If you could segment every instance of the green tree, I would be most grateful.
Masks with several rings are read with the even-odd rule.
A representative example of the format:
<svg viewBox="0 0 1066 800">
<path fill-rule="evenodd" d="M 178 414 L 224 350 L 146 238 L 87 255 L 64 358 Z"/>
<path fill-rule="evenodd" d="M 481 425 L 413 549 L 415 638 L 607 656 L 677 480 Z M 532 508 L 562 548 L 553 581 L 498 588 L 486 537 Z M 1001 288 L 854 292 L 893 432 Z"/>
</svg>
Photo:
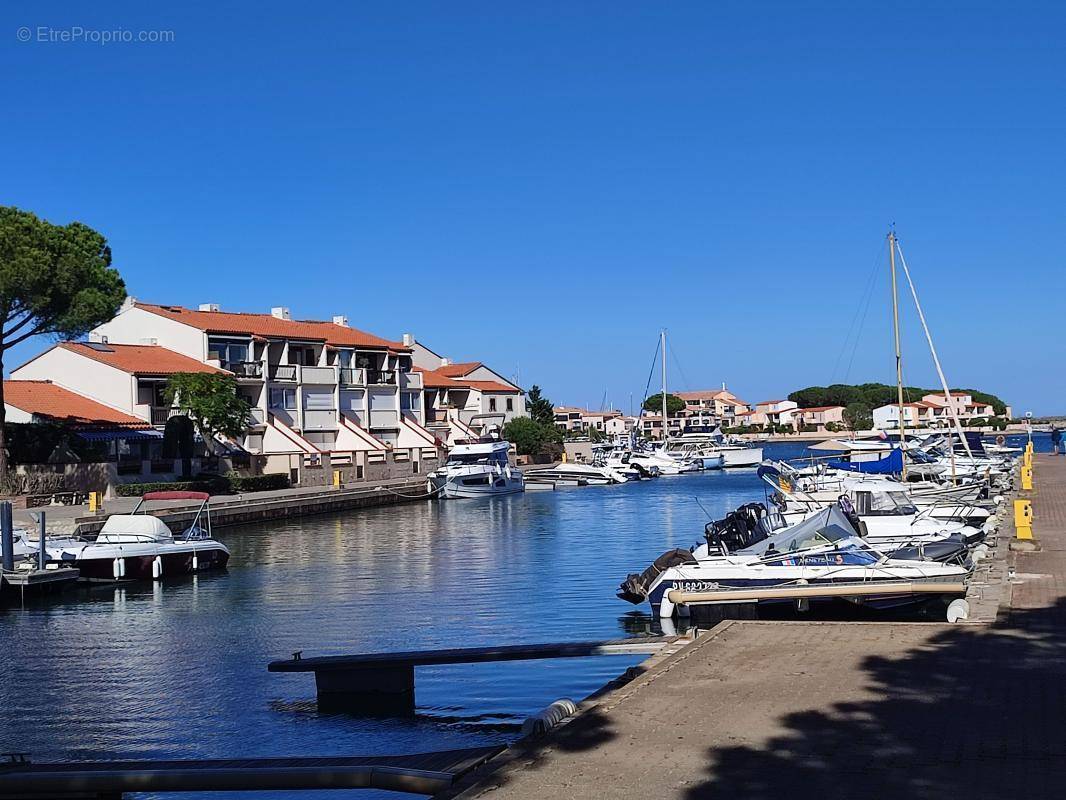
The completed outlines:
<svg viewBox="0 0 1066 800">
<path fill-rule="evenodd" d="M 239 438 L 247 428 L 251 407 L 237 392 L 237 383 L 234 377 L 221 373 L 177 373 L 169 376 L 164 393 L 166 403 L 179 406 L 196 427 L 210 453 L 215 453 L 218 437 Z"/>
<path fill-rule="evenodd" d="M 539 386 L 534 384 L 529 390 L 527 398 L 527 410 L 532 420 L 543 426 L 554 426 L 554 407 L 551 401 L 544 397 Z"/>
<path fill-rule="evenodd" d="M 195 429 L 193 424 L 189 417 L 181 415 L 169 417 L 166 424 L 161 448 L 162 458 L 175 459 L 180 459 L 182 463 L 182 477 L 189 477 L 191 462 L 195 452 L 195 443 L 194 439 Z"/>
<path fill-rule="evenodd" d="M 844 422 L 853 433 L 860 430 L 867 430 L 872 428 L 873 423 L 871 409 L 863 403 L 859 402 L 855 402 L 846 406 L 842 414 Z"/>
<path fill-rule="evenodd" d="M 0 207 L 0 375 L 3 370 L 3 358 L 8 349 L 33 336 L 51 335 L 63 338 L 76 338 L 115 316 L 126 296 L 125 286 L 117 271 L 111 268 L 111 251 L 104 236 L 78 221 L 62 226 L 49 223 L 28 212 L 12 207 Z M 0 480 L 6 476 L 7 457 L 4 439 L 5 418 L 2 383 L 0 383 Z"/>
<path fill-rule="evenodd" d="M 673 416 L 679 414 L 685 409 L 686 405 L 684 400 L 675 395 L 668 393 L 666 396 L 667 414 Z M 643 410 L 653 413 L 662 413 L 663 397 L 661 393 L 647 397 L 642 405 Z"/>
<path fill-rule="evenodd" d="M 503 428 L 501 437 L 514 444 L 519 455 L 534 456 L 549 452 L 555 453 L 563 439 L 563 432 L 553 425 L 546 425 L 537 422 L 531 418 L 523 417 L 516 417 L 508 422 Z"/>
</svg>

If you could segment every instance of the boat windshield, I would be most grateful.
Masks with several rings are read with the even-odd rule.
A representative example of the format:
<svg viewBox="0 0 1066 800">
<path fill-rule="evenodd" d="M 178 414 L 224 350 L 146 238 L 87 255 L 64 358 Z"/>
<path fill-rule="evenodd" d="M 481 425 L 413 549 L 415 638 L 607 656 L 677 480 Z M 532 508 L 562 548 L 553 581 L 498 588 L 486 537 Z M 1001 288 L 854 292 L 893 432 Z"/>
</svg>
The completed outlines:
<svg viewBox="0 0 1066 800">
<path fill-rule="evenodd" d="M 506 465 L 508 461 L 506 453 L 502 452 L 498 453 L 453 454 L 450 454 L 446 465 L 463 465 L 492 464 L 494 463 Z"/>
<path fill-rule="evenodd" d="M 843 541 L 856 535 L 853 530 L 847 530 L 833 521 L 823 527 L 803 532 L 795 538 L 787 542 L 787 551 L 791 552 L 809 549 Z"/>
<path fill-rule="evenodd" d="M 917 513 L 917 509 L 905 492 L 897 491 L 887 492 L 869 492 L 869 499 L 867 504 L 860 503 L 859 515 L 882 516 L 909 516 Z"/>
</svg>

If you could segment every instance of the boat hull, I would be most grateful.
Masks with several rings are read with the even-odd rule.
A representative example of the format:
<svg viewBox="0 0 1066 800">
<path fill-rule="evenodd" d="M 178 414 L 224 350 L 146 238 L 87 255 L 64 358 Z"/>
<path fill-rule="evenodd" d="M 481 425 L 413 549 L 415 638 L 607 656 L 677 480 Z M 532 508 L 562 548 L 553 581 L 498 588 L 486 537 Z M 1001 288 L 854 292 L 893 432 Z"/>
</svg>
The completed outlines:
<svg viewBox="0 0 1066 800">
<path fill-rule="evenodd" d="M 160 577 L 182 576 L 226 568 L 230 554 L 223 548 L 207 548 L 195 550 L 191 549 L 154 554 L 140 554 L 121 556 L 125 573 L 117 579 L 115 575 L 115 555 L 107 555 L 79 557 L 71 564 L 80 570 L 80 579 L 98 582 L 112 582 L 118 580 L 151 580 L 156 578 L 154 562 L 158 556 L 163 566 Z M 196 566 L 192 565 L 194 552 L 196 556 Z"/>
<path fill-rule="evenodd" d="M 754 468 L 759 466 L 763 460 L 763 448 L 743 448 L 735 450 L 722 450 L 723 464 L 723 468 Z"/>
</svg>

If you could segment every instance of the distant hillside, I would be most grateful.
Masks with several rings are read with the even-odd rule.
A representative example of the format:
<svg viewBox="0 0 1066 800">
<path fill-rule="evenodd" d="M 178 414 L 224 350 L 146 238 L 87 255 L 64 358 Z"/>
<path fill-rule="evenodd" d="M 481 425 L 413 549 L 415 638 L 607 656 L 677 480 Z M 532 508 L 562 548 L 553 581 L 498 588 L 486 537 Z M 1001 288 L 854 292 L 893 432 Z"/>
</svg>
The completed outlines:
<svg viewBox="0 0 1066 800">
<path fill-rule="evenodd" d="M 813 386 L 790 393 L 788 399 L 805 408 L 834 405 L 846 406 L 852 403 L 862 403 L 871 409 L 897 402 L 897 387 L 878 383 L 868 383 L 858 385 L 836 384 L 827 387 Z M 959 389 L 951 388 L 952 392 L 970 394 L 975 402 L 991 404 L 996 414 L 1001 415 L 1005 414 L 1006 404 L 995 395 L 971 389 Z M 914 402 L 919 400 L 925 395 L 942 391 L 942 389 L 926 389 L 915 387 L 904 387 L 904 402 Z"/>
</svg>

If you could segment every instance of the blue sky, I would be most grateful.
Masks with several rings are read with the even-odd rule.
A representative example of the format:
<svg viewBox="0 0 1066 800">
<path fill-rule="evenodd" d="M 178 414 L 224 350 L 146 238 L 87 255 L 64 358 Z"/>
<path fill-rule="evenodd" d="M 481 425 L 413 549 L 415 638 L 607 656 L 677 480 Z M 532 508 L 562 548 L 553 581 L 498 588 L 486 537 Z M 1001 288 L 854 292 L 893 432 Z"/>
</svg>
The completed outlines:
<svg viewBox="0 0 1066 800">
<path fill-rule="evenodd" d="M 455 359 L 479 359 L 544 390 L 555 402 L 626 407 L 644 391 L 659 328 L 669 329 L 673 388 L 728 385 L 751 402 L 813 384 L 894 380 L 884 235 L 895 222 L 952 384 L 986 388 L 1023 411 L 1066 412 L 1066 348 L 1063 344 L 1066 12 L 1060 4 L 946 3 L 433 3 L 103 3 L 92 6 L 47 2 L 4 7 L 0 35 L 5 111 L 0 133 L 0 203 L 29 209 L 57 223 L 78 219 L 104 232 L 132 295 L 150 301 L 254 311 L 285 304 L 301 319 L 347 313 L 354 325 L 385 336 L 410 332 Z M 172 43 L 39 42 L 38 28 L 72 28 L 173 31 Z M 908 302 L 904 318 L 905 376 L 909 383 L 935 385 L 929 354 Z M 29 357 L 46 343 L 34 342 L 7 356 L 8 367 Z"/>
</svg>

